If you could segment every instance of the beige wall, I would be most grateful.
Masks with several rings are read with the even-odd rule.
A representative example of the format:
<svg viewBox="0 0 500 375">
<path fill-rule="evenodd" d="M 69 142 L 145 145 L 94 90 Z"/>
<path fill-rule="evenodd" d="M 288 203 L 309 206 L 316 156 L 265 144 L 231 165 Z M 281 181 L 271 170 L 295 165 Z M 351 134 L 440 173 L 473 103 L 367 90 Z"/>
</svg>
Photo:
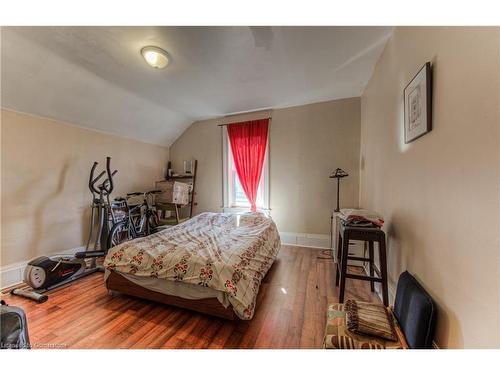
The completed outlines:
<svg viewBox="0 0 500 375">
<path fill-rule="evenodd" d="M 500 183 L 499 104 L 499 56 L 500 36 L 499 29 L 435 28 L 397 28 L 386 46 L 362 98 L 360 206 L 381 211 L 387 220 L 389 273 L 393 286 L 400 272 L 407 269 L 416 276 L 433 296 L 439 305 L 436 343 L 441 347 L 500 347 L 500 281 L 499 189 Z M 433 63 L 433 131 L 408 145 L 402 141 L 403 121 L 403 88 L 427 60 Z"/>
<path fill-rule="evenodd" d="M 2 203 L 1 222 L 1 266 L 25 261 L 42 254 L 48 254 L 85 245 L 88 233 L 91 197 L 88 187 L 88 174 L 94 160 L 100 162 L 100 167 L 104 167 L 106 155 L 112 157 L 112 168 L 119 171 L 115 178 L 113 197 L 131 191 L 154 187 L 154 181 L 162 177 L 168 155 L 168 148 L 148 144 L 81 128 L 68 124 L 5 110 L 1 111 L 1 182 L 2 186 L 1 199 Z"/>
<path fill-rule="evenodd" d="M 334 168 L 340 167 L 349 172 L 350 176 L 342 181 L 341 202 L 342 206 L 358 206 L 360 114 L 360 98 L 352 98 L 341 100 L 273 110 L 270 134 L 270 199 L 271 213 L 281 232 L 328 234 L 330 217 L 334 204 L 336 187 L 334 180 L 327 178 Z M 220 211 L 223 205 L 222 186 L 222 130 L 217 125 L 221 120 L 208 120 L 193 123 L 186 131 L 170 148 L 170 152 L 174 167 L 178 169 L 182 168 L 182 160 L 194 158 L 198 159 L 197 202 L 197 212 L 210 211 Z"/>
</svg>

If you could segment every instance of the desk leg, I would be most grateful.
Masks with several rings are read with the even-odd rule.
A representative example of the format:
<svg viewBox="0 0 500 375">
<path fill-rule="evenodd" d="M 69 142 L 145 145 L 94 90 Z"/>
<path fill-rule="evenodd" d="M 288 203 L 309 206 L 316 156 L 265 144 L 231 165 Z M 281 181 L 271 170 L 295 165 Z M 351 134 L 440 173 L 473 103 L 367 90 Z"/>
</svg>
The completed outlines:
<svg viewBox="0 0 500 375">
<path fill-rule="evenodd" d="M 339 303 L 344 303 L 344 299 L 346 279 L 348 255 L 349 237 L 344 232 L 344 234 L 346 238 L 343 239 L 343 244 L 342 244 L 340 268 L 341 269 L 340 276 L 340 286 L 339 299 Z"/>
</svg>

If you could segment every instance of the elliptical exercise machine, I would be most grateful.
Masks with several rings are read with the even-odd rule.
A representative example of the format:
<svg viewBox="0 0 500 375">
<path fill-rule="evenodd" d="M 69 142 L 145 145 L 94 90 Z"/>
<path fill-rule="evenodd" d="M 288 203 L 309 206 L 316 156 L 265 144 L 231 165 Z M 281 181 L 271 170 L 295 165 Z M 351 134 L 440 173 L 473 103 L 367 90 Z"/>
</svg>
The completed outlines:
<svg viewBox="0 0 500 375">
<path fill-rule="evenodd" d="M 109 197 L 114 188 L 113 177 L 118 170 L 111 172 L 110 164 L 111 158 L 107 157 L 105 170 L 96 177 L 94 175 L 98 163 L 94 162 L 90 173 L 89 186 L 92 196 L 91 226 L 85 251 L 78 252 L 73 256 L 65 256 L 57 255 L 49 257 L 41 256 L 29 261 L 24 273 L 24 282 L 32 289 L 14 289 L 10 293 L 32 299 L 38 302 L 44 302 L 49 298 L 43 293 L 103 269 L 96 264 L 97 258 L 106 256 L 108 249 L 108 238 L 110 231 L 110 218 L 112 226 L 114 218 L 110 203 Z M 93 237 L 95 225 L 97 229 L 93 250 L 89 250 Z M 97 184 L 105 174 L 106 178 L 102 183 Z M 91 259 L 88 266 L 86 259 Z"/>
<path fill-rule="evenodd" d="M 108 251 L 108 238 L 110 231 L 110 217 L 113 224 L 115 221 L 114 214 L 112 210 L 109 197 L 114 187 L 112 178 L 118 172 L 115 169 L 111 174 L 109 169 L 110 157 L 107 157 L 106 171 L 102 171 L 98 176 L 94 178 L 94 173 L 98 164 L 96 161 L 92 166 L 89 179 L 89 186 L 92 196 L 91 217 L 90 230 L 85 252 L 77 253 L 76 257 L 87 255 L 91 255 L 95 252 L 99 253 Z M 97 223 L 97 235 L 94 241 L 94 251 L 89 251 L 94 231 Z M 108 177 L 102 183 L 96 186 L 97 182 L 103 177 L 107 171 Z"/>
</svg>

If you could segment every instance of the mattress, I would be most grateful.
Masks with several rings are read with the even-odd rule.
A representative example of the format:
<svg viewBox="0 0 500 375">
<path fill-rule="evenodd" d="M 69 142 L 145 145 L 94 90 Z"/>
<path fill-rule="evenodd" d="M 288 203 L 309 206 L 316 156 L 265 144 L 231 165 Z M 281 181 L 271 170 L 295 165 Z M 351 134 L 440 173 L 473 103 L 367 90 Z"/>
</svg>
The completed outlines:
<svg viewBox="0 0 500 375">
<path fill-rule="evenodd" d="M 226 308 L 230 305 L 225 293 L 209 288 L 198 285 L 190 284 L 150 277 L 138 276 L 131 274 L 116 272 L 131 282 L 144 288 L 164 294 L 193 300 L 212 298 L 216 298 Z M 106 269 L 104 279 L 107 280 L 111 272 Z"/>
<path fill-rule="evenodd" d="M 229 214 L 221 213 L 202 213 L 183 223 L 143 238 L 138 238 L 119 245 L 109 250 L 104 263 L 106 269 L 118 272 L 131 281 L 154 291 L 168 290 L 178 294 L 165 293 L 185 298 L 198 295 L 203 288 L 217 292 L 217 297 L 229 303 L 240 319 L 251 319 L 254 313 L 257 294 L 262 280 L 275 260 L 280 247 L 280 238 L 275 224 L 269 216 L 261 213 Z M 190 285 L 187 289 L 174 286 L 175 283 Z"/>
</svg>

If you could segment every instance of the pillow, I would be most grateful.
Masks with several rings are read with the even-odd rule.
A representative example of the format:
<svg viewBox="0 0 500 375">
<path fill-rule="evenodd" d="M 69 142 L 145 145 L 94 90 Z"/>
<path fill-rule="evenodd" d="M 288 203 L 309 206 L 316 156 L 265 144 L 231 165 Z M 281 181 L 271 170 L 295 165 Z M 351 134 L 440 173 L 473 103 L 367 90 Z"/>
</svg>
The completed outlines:
<svg viewBox="0 0 500 375">
<path fill-rule="evenodd" d="M 397 338 L 391 317 L 385 306 L 381 304 L 362 302 L 353 300 L 349 300 L 345 303 L 346 317 L 346 323 L 347 329 L 357 334 L 368 335 L 382 338 L 391 341 L 397 341 Z"/>
</svg>

